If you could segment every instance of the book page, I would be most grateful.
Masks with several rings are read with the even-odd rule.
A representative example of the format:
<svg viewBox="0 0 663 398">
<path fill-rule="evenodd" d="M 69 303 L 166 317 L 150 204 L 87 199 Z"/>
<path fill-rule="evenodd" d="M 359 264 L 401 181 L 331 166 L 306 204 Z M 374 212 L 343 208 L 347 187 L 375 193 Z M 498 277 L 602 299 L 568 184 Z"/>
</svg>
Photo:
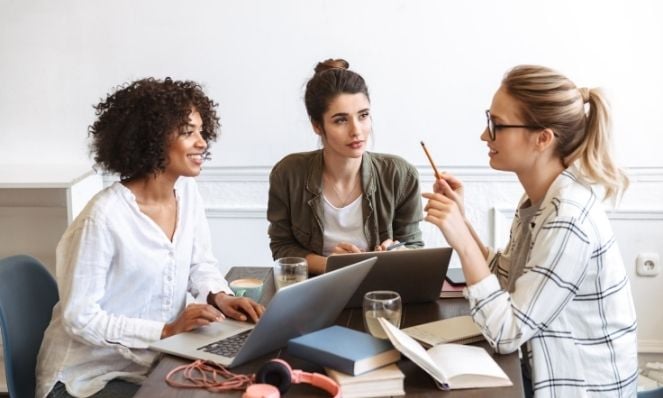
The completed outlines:
<svg viewBox="0 0 663 398">
<path fill-rule="evenodd" d="M 481 347 L 471 346 L 456 344 L 442 344 L 434 347 L 428 350 L 429 356 L 437 365 L 443 369 L 448 378 L 451 389 L 458 388 L 470 388 L 500 386 L 508 386 L 512 384 L 509 378 L 486 350 Z"/>
<path fill-rule="evenodd" d="M 424 370 L 441 384 L 442 388 L 447 388 L 447 378 L 444 372 L 440 369 L 429 355 L 419 343 L 383 318 L 377 318 L 393 345 L 403 354 Z"/>
</svg>

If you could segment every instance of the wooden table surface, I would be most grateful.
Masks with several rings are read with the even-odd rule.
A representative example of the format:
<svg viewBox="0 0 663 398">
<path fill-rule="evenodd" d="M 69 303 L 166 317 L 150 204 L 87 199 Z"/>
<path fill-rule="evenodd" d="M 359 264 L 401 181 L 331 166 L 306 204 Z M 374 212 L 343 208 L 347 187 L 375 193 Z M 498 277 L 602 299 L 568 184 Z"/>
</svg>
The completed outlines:
<svg viewBox="0 0 663 398">
<path fill-rule="evenodd" d="M 397 364 L 405 375 L 405 389 L 407 397 L 446 397 L 450 398 L 481 397 L 523 397 L 522 381 L 519 358 L 517 353 L 506 355 L 494 354 L 486 342 L 476 344 L 485 347 L 513 382 L 513 387 L 443 391 L 437 389 L 433 380 L 428 374 L 404 357 Z M 240 398 L 242 392 L 238 391 L 220 394 L 198 389 L 178 389 L 168 386 L 165 381 L 166 374 L 176 366 L 187 363 L 191 361 L 165 354 L 153 370 L 134 398 L 170 398 L 189 397 L 198 398 L 227 397 Z M 451 317 L 469 314 L 469 308 L 466 300 L 462 298 L 443 299 L 430 303 L 403 305 L 401 328 Z M 256 359 L 246 364 L 232 369 L 234 373 L 255 373 L 268 359 L 281 358 L 289 362 L 293 369 L 301 369 L 306 371 L 324 373 L 320 366 L 295 357 L 289 356 L 286 350 L 282 349 Z M 275 292 L 272 269 L 268 267 L 233 267 L 226 276 L 227 281 L 249 277 L 263 280 L 265 284 L 261 303 L 267 304 Z M 343 311 L 336 323 L 357 330 L 364 330 L 361 309 L 350 309 Z M 305 385 L 293 385 L 287 393 L 287 397 L 320 397 L 329 396 L 324 391 Z"/>
</svg>

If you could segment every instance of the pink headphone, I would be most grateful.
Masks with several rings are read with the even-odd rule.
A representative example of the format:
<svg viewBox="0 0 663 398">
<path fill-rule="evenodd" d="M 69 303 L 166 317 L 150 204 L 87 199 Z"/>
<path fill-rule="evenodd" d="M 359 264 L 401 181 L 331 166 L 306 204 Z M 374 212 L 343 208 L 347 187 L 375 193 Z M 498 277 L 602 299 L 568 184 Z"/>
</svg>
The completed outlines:
<svg viewBox="0 0 663 398">
<path fill-rule="evenodd" d="M 301 370 L 293 370 L 288 363 L 280 359 L 273 359 L 262 366 L 255 375 L 255 384 L 250 385 L 242 396 L 242 398 L 278 398 L 287 392 L 291 384 L 300 384 L 298 383 L 310 384 L 327 392 L 334 398 L 340 398 L 340 386 L 332 379 L 324 375 L 317 373 L 308 373 Z"/>
</svg>

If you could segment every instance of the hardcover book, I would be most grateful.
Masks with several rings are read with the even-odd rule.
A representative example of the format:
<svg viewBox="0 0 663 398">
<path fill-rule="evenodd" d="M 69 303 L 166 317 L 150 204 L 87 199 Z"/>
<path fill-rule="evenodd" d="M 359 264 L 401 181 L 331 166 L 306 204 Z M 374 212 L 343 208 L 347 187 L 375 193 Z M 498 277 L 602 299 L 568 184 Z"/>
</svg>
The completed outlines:
<svg viewBox="0 0 663 398">
<path fill-rule="evenodd" d="M 467 344 L 483 340 L 485 340 L 479 328 L 474 322 L 470 316 L 464 315 L 426 323 L 402 329 L 402 331 L 425 345 L 429 347 L 445 343 L 450 343 Z"/>
<path fill-rule="evenodd" d="M 341 390 L 343 398 L 363 398 L 374 397 L 397 396 L 405 395 L 404 386 L 404 380 L 405 376 L 395 363 L 356 376 L 352 376 L 326 367 L 327 374 L 341 386 Z"/>
<path fill-rule="evenodd" d="M 382 340 L 374 337 L 369 334 L 340 326 L 336 325 L 291 339 L 288 343 L 288 352 L 293 355 L 323 366 L 337 370 L 350 375 L 357 375 L 395 362 L 400 359 L 400 352 L 393 347 L 389 340 Z"/>
<path fill-rule="evenodd" d="M 440 294 L 440 298 L 462 298 L 464 297 L 463 293 L 464 285 L 453 285 L 445 279 L 443 282 L 442 288 Z"/>
</svg>

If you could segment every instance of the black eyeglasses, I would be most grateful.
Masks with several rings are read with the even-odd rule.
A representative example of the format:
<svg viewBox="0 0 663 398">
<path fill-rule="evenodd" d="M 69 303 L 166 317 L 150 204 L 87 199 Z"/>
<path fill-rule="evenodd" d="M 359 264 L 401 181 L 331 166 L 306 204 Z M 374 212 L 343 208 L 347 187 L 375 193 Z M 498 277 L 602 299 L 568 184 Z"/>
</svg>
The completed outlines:
<svg viewBox="0 0 663 398">
<path fill-rule="evenodd" d="M 487 126 L 490 140 L 493 141 L 496 139 L 496 133 L 499 129 L 506 128 L 524 128 L 532 130 L 538 130 L 546 128 L 542 126 L 528 125 L 515 125 L 497 124 L 492 120 L 491 115 L 489 110 L 486 110 Z"/>
</svg>

